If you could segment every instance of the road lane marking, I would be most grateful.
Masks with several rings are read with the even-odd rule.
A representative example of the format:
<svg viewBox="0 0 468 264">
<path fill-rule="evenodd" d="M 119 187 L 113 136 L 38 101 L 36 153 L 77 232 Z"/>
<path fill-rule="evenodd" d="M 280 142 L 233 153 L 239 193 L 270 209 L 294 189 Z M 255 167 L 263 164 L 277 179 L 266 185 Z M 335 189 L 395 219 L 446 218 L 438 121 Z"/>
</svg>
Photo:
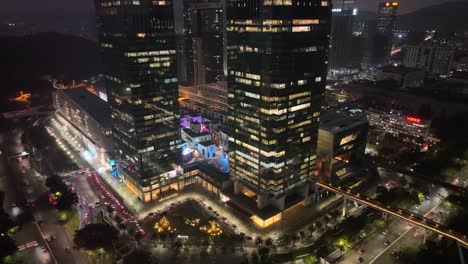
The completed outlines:
<svg viewBox="0 0 468 264">
<path fill-rule="evenodd" d="M 371 264 L 373 263 L 383 254 L 397 242 L 404 236 L 409 232 L 413 230 L 411 227 L 410 229 L 405 232 L 401 235 L 393 242 L 383 250 L 373 259 L 368 263 Z M 441 205 L 443 200 L 440 200 L 438 204 L 427 212 L 424 216 L 426 217 L 427 215 Z"/>
</svg>

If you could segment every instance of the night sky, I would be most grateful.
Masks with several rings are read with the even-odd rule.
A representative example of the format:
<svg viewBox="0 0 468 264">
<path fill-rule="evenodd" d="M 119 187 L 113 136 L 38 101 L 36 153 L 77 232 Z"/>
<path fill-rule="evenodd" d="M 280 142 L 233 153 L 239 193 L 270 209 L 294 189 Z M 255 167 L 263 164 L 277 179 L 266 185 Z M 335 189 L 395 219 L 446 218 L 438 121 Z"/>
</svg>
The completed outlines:
<svg viewBox="0 0 468 264">
<path fill-rule="evenodd" d="M 48 12 L 64 9 L 81 11 L 93 11 L 93 0 L 16 0 L 12 1 L 0 1 L 0 10 L 15 15 L 15 13 L 20 14 L 25 12 L 28 13 L 32 12 L 39 13 L 48 13 Z M 451 0 L 399 0 L 400 3 L 401 13 L 405 13 L 410 12 L 425 6 L 446 2 Z M 359 8 L 370 11 L 376 11 L 379 0 L 355 0 Z"/>
</svg>

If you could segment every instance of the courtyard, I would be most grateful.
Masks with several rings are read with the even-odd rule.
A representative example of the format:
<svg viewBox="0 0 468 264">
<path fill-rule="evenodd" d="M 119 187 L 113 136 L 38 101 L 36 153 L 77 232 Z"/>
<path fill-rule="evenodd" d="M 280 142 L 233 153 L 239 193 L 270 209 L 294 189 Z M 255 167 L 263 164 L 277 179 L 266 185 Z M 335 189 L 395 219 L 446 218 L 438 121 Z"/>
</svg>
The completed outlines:
<svg viewBox="0 0 468 264">
<path fill-rule="evenodd" d="M 230 238 L 235 239 L 240 233 L 237 229 L 236 225 L 231 224 L 227 218 L 221 215 L 211 207 L 205 205 L 198 200 L 189 198 L 172 204 L 165 211 L 159 210 L 148 214 L 143 221 L 143 229 L 154 239 L 161 236 L 174 239 L 177 238 L 195 240 L 211 238 Z"/>
</svg>

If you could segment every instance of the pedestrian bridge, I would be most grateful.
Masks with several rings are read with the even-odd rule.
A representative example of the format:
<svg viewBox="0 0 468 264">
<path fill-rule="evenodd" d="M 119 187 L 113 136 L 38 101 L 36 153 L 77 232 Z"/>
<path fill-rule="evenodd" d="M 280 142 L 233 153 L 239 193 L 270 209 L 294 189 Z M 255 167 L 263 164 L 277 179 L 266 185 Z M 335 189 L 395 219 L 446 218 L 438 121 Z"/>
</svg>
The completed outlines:
<svg viewBox="0 0 468 264">
<path fill-rule="evenodd" d="M 425 228 L 432 231 L 455 240 L 459 243 L 468 248 L 468 240 L 466 235 L 461 234 L 457 233 L 452 230 L 447 228 L 436 222 L 423 216 L 419 215 L 409 211 L 397 208 L 393 208 L 390 206 L 382 204 L 366 196 L 347 188 L 343 188 L 339 186 L 335 186 L 331 184 L 322 182 L 316 182 L 317 186 L 332 192 L 342 195 L 346 198 L 368 206 L 384 213 L 394 216 L 403 220 Z"/>
</svg>

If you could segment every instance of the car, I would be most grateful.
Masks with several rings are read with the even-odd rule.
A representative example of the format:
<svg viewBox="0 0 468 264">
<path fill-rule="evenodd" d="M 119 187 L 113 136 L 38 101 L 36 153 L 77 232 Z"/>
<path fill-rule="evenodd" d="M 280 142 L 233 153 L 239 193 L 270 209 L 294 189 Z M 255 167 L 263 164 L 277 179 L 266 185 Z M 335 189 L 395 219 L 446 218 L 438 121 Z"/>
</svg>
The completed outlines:
<svg viewBox="0 0 468 264">
<path fill-rule="evenodd" d="M 16 203 L 12 203 L 11 205 L 12 209 L 13 207 L 17 207 L 17 204 Z"/>
<path fill-rule="evenodd" d="M 238 227 L 234 224 L 232 224 L 232 228 L 236 229 Z"/>
<path fill-rule="evenodd" d="M 365 260 L 361 257 L 359 257 L 357 260 L 358 263 L 361 263 Z"/>
<path fill-rule="evenodd" d="M 365 248 L 361 248 L 361 250 L 360 248 L 358 252 L 361 254 L 365 253 L 366 251 L 366 249 Z"/>
<path fill-rule="evenodd" d="M 46 253 L 47 252 L 46 248 L 42 246 L 41 249 L 43 253 Z"/>
<path fill-rule="evenodd" d="M 71 252 L 70 248 L 66 247 L 68 248 L 65 248 L 65 250 L 68 254 L 69 253 Z"/>
<path fill-rule="evenodd" d="M 420 208 L 420 205 L 416 205 L 415 208 L 418 209 Z"/>
<path fill-rule="evenodd" d="M 381 232 L 382 235 L 386 235 L 388 231 L 386 230 L 385 230 Z"/>
<path fill-rule="evenodd" d="M 245 239 L 247 240 L 251 240 L 254 239 L 250 236 L 246 236 Z"/>
<path fill-rule="evenodd" d="M 244 236 L 247 235 L 243 232 L 240 232 L 239 234 L 240 236 Z"/>
<path fill-rule="evenodd" d="M 209 206 L 208 208 L 210 211 L 214 209 L 213 208 Z"/>
<path fill-rule="evenodd" d="M 150 217 L 154 215 L 154 213 L 152 212 L 151 212 L 146 215 Z"/>
<path fill-rule="evenodd" d="M 367 236 L 368 235 L 364 232 L 363 231 L 360 235 L 361 238 L 363 238 Z"/>
<path fill-rule="evenodd" d="M 395 250 L 392 250 L 390 254 L 393 255 L 394 255 L 399 251 Z"/>
<path fill-rule="evenodd" d="M 391 243 L 387 240 L 387 241 L 384 242 L 384 245 L 387 246 Z"/>
</svg>

